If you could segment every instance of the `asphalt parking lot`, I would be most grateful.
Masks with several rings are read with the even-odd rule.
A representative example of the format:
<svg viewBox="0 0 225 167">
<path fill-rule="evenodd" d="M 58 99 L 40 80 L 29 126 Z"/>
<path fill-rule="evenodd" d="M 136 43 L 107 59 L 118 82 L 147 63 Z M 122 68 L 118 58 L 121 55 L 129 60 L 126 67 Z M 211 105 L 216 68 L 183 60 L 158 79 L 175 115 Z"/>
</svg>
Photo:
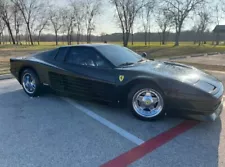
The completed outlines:
<svg viewBox="0 0 225 167">
<path fill-rule="evenodd" d="M 105 166 L 103 167 L 120 166 L 149 167 L 160 166 L 175 167 L 173 166 L 208 167 L 225 166 L 225 109 L 220 118 L 214 122 L 200 122 L 178 118 L 167 117 L 163 120 L 152 122 L 145 122 L 135 119 L 126 109 L 107 105 L 64 97 L 60 97 L 48 92 L 41 97 L 31 98 L 26 95 L 19 84 L 15 79 L 0 80 L 0 167 L 33 167 L 45 167 L 80 166 L 84 167 Z M 223 73 L 219 73 L 217 77 L 223 77 Z"/>
</svg>

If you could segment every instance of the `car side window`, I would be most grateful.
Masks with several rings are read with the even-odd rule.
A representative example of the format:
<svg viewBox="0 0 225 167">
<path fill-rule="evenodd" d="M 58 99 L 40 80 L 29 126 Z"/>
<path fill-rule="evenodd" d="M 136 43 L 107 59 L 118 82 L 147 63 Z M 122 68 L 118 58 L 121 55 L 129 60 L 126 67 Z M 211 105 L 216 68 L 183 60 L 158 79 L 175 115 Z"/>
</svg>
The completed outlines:
<svg viewBox="0 0 225 167">
<path fill-rule="evenodd" d="M 66 57 L 66 63 L 79 65 L 88 66 L 102 68 L 108 68 L 110 67 L 108 63 L 93 49 L 91 48 L 85 48 L 72 47 Z"/>
<path fill-rule="evenodd" d="M 63 62 L 65 58 L 65 56 L 67 52 L 68 48 L 64 47 L 60 48 L 59 48 L 58 52 L 55 58 L 56 61 Z"/>
</svg>

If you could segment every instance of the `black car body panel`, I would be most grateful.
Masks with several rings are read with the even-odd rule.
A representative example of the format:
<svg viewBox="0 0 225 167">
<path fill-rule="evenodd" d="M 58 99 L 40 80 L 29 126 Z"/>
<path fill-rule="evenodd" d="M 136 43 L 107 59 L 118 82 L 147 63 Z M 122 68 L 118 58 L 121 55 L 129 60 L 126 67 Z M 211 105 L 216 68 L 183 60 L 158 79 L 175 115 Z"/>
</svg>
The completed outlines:
<svg viewBox="0 0 225 167">
<path fill-rule="evenodd" d="M 42 52 L 28 57 L 16 58 L 10 58 L 11 72 L 18 80 L 20 83 L 20 75 L 24 68 L 31 68 L 36 72 L 42 84 L 48 85 L 53 89 L 62 92 L 70 93 L 89 98 L 97 99 L 105 101 L 123 101 L 127 99 L 127 96 L 132 87 L 138 84 L 147 83 L 156 85 L 163 92 L 166 106 L 169 111 L 176 111 L 176 113 L 183 113 L 187 115 L 211 115 L 221 106 L 224 89 L 222 84 L 219 80 L 212 76 L 193 67 L 181 64 L 170 62 L 145 60 L 131 65 L 123 66 L 116 66 L 115 63 L 111 62 L 106 56 L 102 54 L 101 50 L 104 46 L 108 47 L 112 45 L 80 45 L 74 46 L 62 47 L 48 51 Z M 93 54 L 98 54 L 101 61 L 105 63 L 102 67 L 88 66 L 77 64 L 72 64 L 68 63 L 67 59 L 72 49 L 76 48 L 78 53 L 84 50 L 90 51 Z"/>
</svg>

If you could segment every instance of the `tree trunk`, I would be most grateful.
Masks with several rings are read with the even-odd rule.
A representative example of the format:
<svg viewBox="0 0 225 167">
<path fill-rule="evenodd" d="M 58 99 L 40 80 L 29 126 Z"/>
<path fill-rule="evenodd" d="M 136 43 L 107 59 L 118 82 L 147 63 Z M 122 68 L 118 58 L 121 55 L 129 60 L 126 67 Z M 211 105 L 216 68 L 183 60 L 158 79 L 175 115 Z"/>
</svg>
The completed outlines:
<svg viewBox="0 0 225 167">
<path fill-rule="evenodd" d="M 9 23 L 6 23 L 6 25 L 8 29 L 11 39 L 14 45 L 16 44 L 15 41 L 14 37 L 13 36 L 11 28 Z"/>
<path fill-rule="evenodd" d="M 147 38 L 148 34 L 147 31 L 145 31 L 144 36 L 145 46 L 147 46 Z"/>
<path fill-rule="evenodd" d="M 198 38 L 198 46 L 202 45 L 201 44 L 201 36 L 199 31 Z"/>
<path fill-rule="evenodd" d="M 86 41 L 88 44 L 88 32 L 86 35 Z"/>
<path fill-rule="evenodd" d="M 134 34 L 132 32 L 132 47 L 134 44 Z"/>
<path fill-rule="evenodd" d="M 125 46 L 125 32 L 123 30 L 123 46 Z"/>
<path fill-rule="evenodd" d="M 165 29 L 162 33 L 162 45 L 165 45 L 165 41 L 166 35 Z"/>
<path fill-rule="evenodd" d="M 89 34 L 89 29 L 87 29 L 86 39 L 87 37 L 86 42 L 89 43 L 90 43 Z"/>
<path fill-rule="evenodd" d="M 31 45 L 33 45 L 33 41 L 31 31 L 29 25 L 29 23 L 27 23 L 27 27 L 29 35 L 29 40 L 30 38 Z"/>
<path fill-rule="evenodd" d="M 176 32 L 175 39 L 175 45 L 173 46 L 179 46 L 179 42 L 180 32 Z"/>
<path fill-rule="evenodd" d="M 80 35 L 81 29 L 80 31 L 80 26 L 78 24 L 77 31 L 77 44 L 81 43 L 80 42 Z"/>
<path fill-rule="evenodd" d="M 220 37 L 219 33 L 217 33 L 216 36 L 216 45 L 219 45 Z"/>
<path fill-rule="evenodd" d="M 39 31 L 38 38 L 38 45 L 40 45 L 40 41 L 41 31 Z"/>
<path fill-rule="evenodd" d="M 91 29 L 88 34 L 88 43 L 91 43 L 91 32 L 92 34 Z"/>
<path fill-rule="evenodd" d="M 150 42 L 151 38 L 150 40 L 151 36 L 151 33 L 149 29 L 148 36 L 148 44 L 150 47 Z"/>
<path fill-rule="evenodd" d="M 69 30 L 67 30 L 67 38 L 66 36 L 67 40 L 67 44 L 70 45 L 70 42 L 69 35 L 70 37 Z"/>
<path fill-rule="evenodd" d="M 161 35 L 161 34 L 162 33 L 158 32 L 159 37 L 160 45 L 162 44 Z"/>
<path fill-rule="evenodd" d="M 17 31 L 15 35 L 16 44 L 18 45 L 18 36 Z"/>
<path fill-rule="evenodd" d="M 129 36 L 130 33 L 129 32 L 125 32 L 124 34 L 123 32 L 123 46 L 126 47 L 128 46 Z"/>
<path fill-rule="evenodd" d="M 55 40 L 57 46 L 58 44 L 58 35 L 56 30 L 55 32 Z"/>
<path fill-rule="evenodd" d="M 80 44 L 80 33 L 77 33 L 77 44 Z"/>
<path fill-rule="evenodd" d="M 2 36 L 0 37 L 2 40 L 2 41 L 3 46 L 5 44 L 4 35 L 2 31 Z"/>
<path fill-rule="evenodd" d="M 73 31 L 71 29 L 70 36 L 70 45 L 72 45 L 72 39 L 73 41 L 72 37 L 73 38 L 72 34 L 73 36 Z"/>
<path fill-rule="evenodd" d="M 175 46 L 179 46 L 180 35 L 181 29 L 181 24 L 178 28 L 178 30 L 176 30 L 175 43 L 174 47 Z"/>
<path fill-rule="evenodd" d="M 132 46 L 134 45 L 134 39 L 133 26 L 132 28 L 132 32 L 131 36 Z"/>
<path fill-rule="evenodd" d="M 61 40 L 62 40 L 62 44 L 64 45 L 64 32 L 63 32 Z"/>
</svg>

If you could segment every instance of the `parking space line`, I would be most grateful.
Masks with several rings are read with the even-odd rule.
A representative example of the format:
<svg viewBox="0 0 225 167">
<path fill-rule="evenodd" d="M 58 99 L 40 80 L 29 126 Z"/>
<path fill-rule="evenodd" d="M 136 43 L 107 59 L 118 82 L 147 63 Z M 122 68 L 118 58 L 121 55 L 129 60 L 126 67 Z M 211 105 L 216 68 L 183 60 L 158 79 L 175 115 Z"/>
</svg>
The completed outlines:
<svg viewBox="0 0 225 167">
<path fill-rule="evenodd" d="M 124 153 L 121 155 L 110 161 L 105 163 L 106 164 L 101 165 L 101 167 L 124 167 L 129 165 L 135 161 L 141 158 L 147 154 L 153 151 L 159 147 L 165 144 L 174 138 L 192 128 L 198 124 L 200 122 L 196 121 L 187 120 L 185 121 L 184 121 L 175 127 L 168 130 L 169 131 L 164 132 L 157 136 L 134 148 L 129 151 Z"/>
<path fill-rule="evenodd" d="M 130 141 L 138 145 L 140 145 L 144 143 L 144 141 L 130 133 L 116 125 L 111 122 L 100 116 L 83 106 L 68 98 L 62 97 L 62 99 L 70 104 L 84 113 L 89 116 L 96 120 L 102 124 L 106 126 L 119 134 Z"/>
</svg>

